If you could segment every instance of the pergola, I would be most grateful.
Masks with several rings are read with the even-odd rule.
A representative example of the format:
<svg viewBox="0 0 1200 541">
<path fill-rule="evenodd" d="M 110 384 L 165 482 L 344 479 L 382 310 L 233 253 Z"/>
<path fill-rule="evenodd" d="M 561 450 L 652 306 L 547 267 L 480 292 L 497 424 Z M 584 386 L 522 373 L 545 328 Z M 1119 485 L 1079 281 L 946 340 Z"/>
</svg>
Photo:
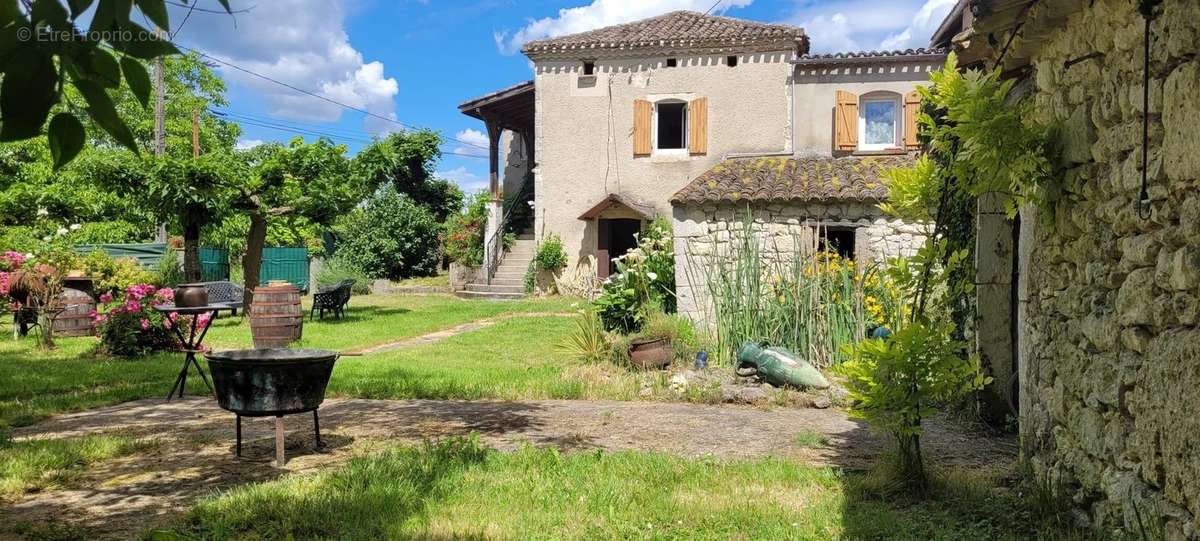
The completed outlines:
<svg viewBox="0 0 1200 541">
<path fill-rule="evenodd" d="M 525 148 L 533 164 L 533 147 L 535 101 L 534 81 L 526 81 L 459 104 L 460 112 L 483 121 L 486 125 L 489 141 L 490 192 L 493 198 L 498 199 L 502 196 L 499 175 L 499 141 L 503 130 L 511 131 L 522 137 Z"/>
</svg>

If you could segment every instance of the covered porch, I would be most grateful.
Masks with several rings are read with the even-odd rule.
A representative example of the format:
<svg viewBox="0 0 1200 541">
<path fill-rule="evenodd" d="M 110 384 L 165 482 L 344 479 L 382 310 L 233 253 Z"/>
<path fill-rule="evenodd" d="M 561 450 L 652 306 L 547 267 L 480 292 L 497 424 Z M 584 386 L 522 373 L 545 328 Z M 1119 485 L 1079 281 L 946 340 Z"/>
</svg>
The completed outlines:
<svg viewBox="0 0 1200 541">
<path fill-rule="evenodd" d="M 533 170 L 536 162 L 534 158 L 535 114 L 535 90 L 533 81 L 527 81 L 466 101 L 459 105 L 460 112 L 484 122 L 488 139 L 489 185 L 488 220 L 484 239 L 484 275 L 489 286 L 504 256 L 503 238 L 506 233 L 521 233 L 532 226 L 533 216 L 531 203 L 534 199 Z M 506 151 L 503 167 L 501 167 L 501 151 Z"/>
</svg>

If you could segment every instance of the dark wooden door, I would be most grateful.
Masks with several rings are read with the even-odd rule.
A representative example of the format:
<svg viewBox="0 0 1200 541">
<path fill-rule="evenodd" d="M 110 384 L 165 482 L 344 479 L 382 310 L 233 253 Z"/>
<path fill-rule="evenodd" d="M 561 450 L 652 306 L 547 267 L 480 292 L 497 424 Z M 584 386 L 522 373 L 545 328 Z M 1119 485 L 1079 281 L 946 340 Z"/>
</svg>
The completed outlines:
<svg viewBox="0 0 1200 541">
<path fill-rule="evenodd" d="M 597 273 L 599 278 L 606 278 L 617 271 L 614 259 L 623 255 L 629 250 L 637 246 L 637 239 L 635 235 L 641 231 L 641 221 L 636 219 L 598 219 Z"/>
</svg>

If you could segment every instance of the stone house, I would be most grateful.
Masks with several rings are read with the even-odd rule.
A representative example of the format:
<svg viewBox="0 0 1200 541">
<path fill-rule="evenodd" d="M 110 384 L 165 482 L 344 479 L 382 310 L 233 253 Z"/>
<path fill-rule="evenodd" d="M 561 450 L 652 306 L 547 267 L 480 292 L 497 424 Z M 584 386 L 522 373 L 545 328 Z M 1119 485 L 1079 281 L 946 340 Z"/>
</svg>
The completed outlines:
<svg viewBox="0 0 1200 541">
<path fill-rule="evenodd" d="M 769 212 L 772 220 L 855 257 L 875 258 L 899 254 L 922 240 L 923 229 L 885 221 L 874 206 L 887 195 L 878 175 L 886 166 L 905 162 L 918 147 L 915 136 L 916 87 L 945 62 L 943 51 L 926 50 L 808 55 L 809 38 L 797 27 L 678 11 L 644 20 L 525 44 L 523 51 L 533 64 L 534 80 L 463 103 L 459 110 L 486 123 L 492 145 L 492 206 L 485 267 L 467 291 L 517 296 L 533 245 L 552 233 L 562 238 L 570 261 L 566 279 L 593 286 L 616 270 L 612 260 L 636 244 L 635 235 L 658 217 L 675 222 L 680 258 L 688 244 L 716 231 L 730 213 Z M 528 200 L 534 206 L 527 237 L 505 255 L 497 242 L 510 214 Z M 685 278 L 678 286 L 691 299 L 703 298 Z M 499 156 L 515 157 L 524 167 L 501 167 Z M 761 180 L 751 193 L 732 186 Z M 768 179 L 767 165 L 780 173 Z M 706 189 L 711 182 L 727 190 Z M 699 316 L 692 303 L 683 308 Z"/>
<path fill-rule="evenodd" d="M 1076 518 L 1100 531 L 1135 538 L 1200 539 L 1200 322 L 1200 157 L 1193 132 L 1200 121 L 1200 3 L 1193 0 L 1134 1 L 1128 0 L 961 0 L 933 38 L 934 45 L 954 45 L 963 64 L 994 68 L 1019 81 L 1015 89 L 1039 120 L 1059 126 L 1061 196 L 1050 225 L 1033 209 L 1022 209 L 1018 220 L 1007 220 L 992 197 L 980 200 L 977 256 L 981 350 L 996 364 L 1012 356 L 1023 456 L 1038 478 L 1049 481 L 1077 510 Z M 1149 26 L 1138 8 L 1150 8 Z"/>
</svg>

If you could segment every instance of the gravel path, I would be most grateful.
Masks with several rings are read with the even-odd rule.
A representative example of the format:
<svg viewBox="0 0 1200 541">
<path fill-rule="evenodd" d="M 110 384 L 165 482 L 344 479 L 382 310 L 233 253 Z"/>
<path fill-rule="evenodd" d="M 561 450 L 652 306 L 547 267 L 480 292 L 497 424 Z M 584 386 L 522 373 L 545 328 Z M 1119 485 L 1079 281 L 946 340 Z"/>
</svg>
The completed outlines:
<svg viewBox="0 0 1200 541">
<path fill-rule="evenodd" d="M 27 495 L 0 512 L 20 521 L 64 520 L 87 529 L 90 533 L 121 539 L 166 522 L 201 497 L 225 487 L 274 478 L 290 471 L 307 471 L 335 464 L 378 446 L 477 432 L 485 443 L 506 451 L 528 443 L 574 450 L 600 449 L 611 450 L 632 449 L 724 458 L 782 457 L 812 464 L 854 468 L 865 467 L 885 449 L 885 440 L 836 409 L 775 409 L 671 403 L 598 401 L 455 401 L 331 399 L 321 407 L 322 437 L 328 447 L 322 452 L 313 451 L 311 415 L 285 416 L 287 469 L 273 468 L 273 418 L 243 419 L 244 457 L 234 457 L 234 418 L 208 398 L 192 397 L 167 403 L 154 398 L 58 417 L 13 432 L 16 439 L 69 437 L 100 433 L 120 433 L 161 440 L 162 445 L 140 455 L 108 461 L 91 468 L 72 487 Z M 930 423 L 923 439 L 927 456 L 938 462 L 979 468 L 1010 464 L 1016 453 L 1015 439 L 990 437 L 962 430 L 941 418 Z M 797 444 L 797 434 L 815 431 L 827 435 L 829 445 L 814 449 Z"/>
</svg>

